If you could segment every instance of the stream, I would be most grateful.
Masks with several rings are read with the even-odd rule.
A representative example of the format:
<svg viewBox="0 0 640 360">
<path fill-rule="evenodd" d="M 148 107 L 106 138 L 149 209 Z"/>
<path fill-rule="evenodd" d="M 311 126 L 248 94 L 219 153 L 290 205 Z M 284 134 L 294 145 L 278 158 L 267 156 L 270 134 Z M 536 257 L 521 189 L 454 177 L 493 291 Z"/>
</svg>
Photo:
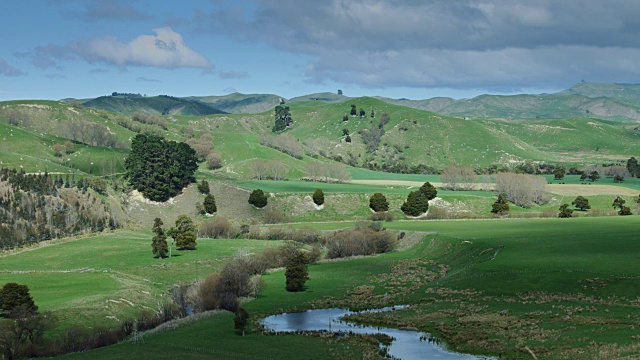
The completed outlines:
<svg viewBox="0 0 640 360">
<path fill-rule="evenodd" d="M 447 350 L 444 345 L 428 340 L 432 338 L 428 333 L 390 328 L 360 325 L 341 320 L 343 316 L 357 313 L 393 311 L 407 306 L 397 306 L 359 312 L 353 312 L 345 309 L 335 308 L 310 310 L 302 312 L 285 313 L 264 318 L 259 322 L 268 330 L 278 332 L 313 331 L 328 331 L 336 333 L 336 336 L 343 336 L 350 332 L 361 334 L 374 334 L 379 333 L 388 335 L 394 339 L 387 349 L 390 356 L 397 359 L 407 360 L 416 359 L 460 360 L 495 359 L 493 358 L 452 352 Z"/>
</svg>

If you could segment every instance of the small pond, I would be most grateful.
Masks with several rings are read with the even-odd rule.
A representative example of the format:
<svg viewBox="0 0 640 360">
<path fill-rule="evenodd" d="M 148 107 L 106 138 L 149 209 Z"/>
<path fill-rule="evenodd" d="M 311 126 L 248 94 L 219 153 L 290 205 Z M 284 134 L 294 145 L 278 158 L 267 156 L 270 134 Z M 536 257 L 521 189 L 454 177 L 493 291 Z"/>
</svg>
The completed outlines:
<svg viewBox="0 0 640 360">
<path fill-rule="evenodd" d="M 451 359 L 462 360 L 492 359 L 492 358 L 452 352 L 447 350 L 444 346 L 436 342 L 427 340 L 431 338 L 430 334 L 421 332 L 372 326 L 365 326 L 341 320 L 343 316 L 356 313 L 345 309 L 331 308 L 327 309 L 308 310 L 304 312 L 288 313 L 270 316 L 263 319 L 259 322 L 268 330 L 279 332 L 312 331 L 330 331 L 335 333 L 339 336 L 349 332 L 361 334 L 374 334 L 379 333 L 387 335 L 395 339 L 388 348 L 388 354 L 395 358 L 404 360 L 417 359 L 430 359 L 447 360 Z M 393 311 L 407 306 L 399 306 L 365 311 L 372 312 Z"/>
</svg>

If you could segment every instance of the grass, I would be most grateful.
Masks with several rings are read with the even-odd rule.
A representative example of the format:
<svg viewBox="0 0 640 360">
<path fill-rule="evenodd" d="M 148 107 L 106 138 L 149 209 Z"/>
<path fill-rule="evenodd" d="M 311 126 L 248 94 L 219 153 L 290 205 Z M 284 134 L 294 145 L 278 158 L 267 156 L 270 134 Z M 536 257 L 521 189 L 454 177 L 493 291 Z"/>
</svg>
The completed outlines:
<svg viewBox="0 0 640 360">
<path fill-rule="evenodd" d="M 581 358 L 615 358 L 637 354 L 636 331 L 640 318 L 636 312 L 640 274 L 635 255 L 640 249 L 640 241 L 634 236 L 640 223 L 640 216 L 586 219 L 545 219 L 478 221 L 397 222 L 385 223 L 387 229 L 430 232 L 418 245 L 408 250 L 376 256 L 310 266 L 306 292 L 288 294 L 284 289 L 284 276 L 282 270 L 263 276 L 268 286 L 261 296 L 245 305 L 254 319 L 277 312 L 314 307 L 376 307 L 387 304 L 413 304 L 409 309 L 392 313 L 356 316 L 356 320 L 396 327 L 411 327 L 437 334 L 459 351 L 487 354 L 498 354 L 511 359 L 530 359 L 525 346 L 544 359 Z M 69 358 L 110 358 L 122 353 L 141 358 L 153 351 L 165 356 L 236 358 L 277 358 L 280 351 L 292 358 L 327 356 L 332 346 L 344 345 L 301 336 L 267 338 L 259 334 L 250 334 L 244 338 L 235 335 L 231 327 L 231 314 L 221 314 L 177 329 L 146 336 L 144 343 L 136 345 L 126 343 Z"/>
</svg>

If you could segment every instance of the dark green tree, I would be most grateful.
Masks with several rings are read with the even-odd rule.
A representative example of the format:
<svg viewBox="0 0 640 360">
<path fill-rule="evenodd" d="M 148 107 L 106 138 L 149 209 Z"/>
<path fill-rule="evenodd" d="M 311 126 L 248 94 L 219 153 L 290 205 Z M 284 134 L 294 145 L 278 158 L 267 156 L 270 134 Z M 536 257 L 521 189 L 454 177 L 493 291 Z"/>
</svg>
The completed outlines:
<svg viewBox="0 0 640 360">
<path fill-rule="evenodd" d="M 425 182 L 420 188 L 419 190 L 422 194 L 426 196 L 427 200 L 431 200 L 435 198 L 437 195 L 437 189 L 429 182 Z"/>
<path fill-rule="evenodd" d="M 352 139 L 351 139 L 350 135 L 347 135 L 345 138 L 345 142 L 350 143 L 351 143 Z"/>
<path fill-rule="evenodd" d="M 0 290 L 0 311 L 9 313 L 18 308 L 30 314 L 34 314 L 37 313 L 38 308 L 35 304 L 29 290 L 28 286 L 11 282 L 5 284 Z"/>
<path fill-rule="evenodd" d="M 597 171 L 593 171 L 589 176 L 589 180 L 590 178 L 591 182 L 593 182 L 597 181 L 600 177 L 599 173 Z"/>
<path fill-rule="evenodd" d="M 214 195 L 212 194 L 208 194 L 205 198 L 203 204 L 204 209 L 206 213 L 211 214 L 217 212 L 217 208 Z"/>
<path fill-rule="evenodd" d="M 193 251 L 196 247 L 196 239 L 197 239 L 195 234 L 196 228 L 192 220 L 189 216 L 183 214 L 176 219 L 175 226 L 170 229 L 167 234 L 173 238 L 179 250 L 188 249 Z"/>
<path fill-rule="evenodd" d="M 299 292 L 304 290 L 304 285 L 309 278 L 308 273 L 308 258 L 304 252 L 300 250 L 296 250 L 289 258 L 286 267 L 285 275 L 286 281 L 286 290 L 290 292 Z"/>
<path fill-rule="evenodd" d="M 633 177 L 638 177 L 640 174 L 640 167 L 636 158 L 635 157 L 631 157 L 627 162 L 626 167 L 628 171 L 631 175 Z"/>
<path fill-rule="evenodd" d="M 203 179 L 198 185 L 197 187 L 199 192 L 206 195 L 210 193 L 210 189 L 208 181 L 207 181 Z"/>
<path fill-rule="evenodd" d="M 569 208 L 569 205 L 567 204 L 562 204 L 559 209 L 559 212 L 558 217 L 561 218 L 570 218 L 572 217 L 573 209 Z"/>
<path fill-rule="evenodd" d="M 263 208 L 267 205 L 268 201 L 267 197 L 261 189 L 255 189 L 250 195 L 248 200 L 249 204 L 250 204 L 258 208 Z"/>
<path fill-rule="evenodd" d="M 632 215 L 632 213 L 630 207 L 626 206 L 624 206 L 620 209 L 619 214 L 620 215 L 624 216 L 628 215 Z"/>
<path fill-rule="evenodd" d="M 378 193 L 374 193 L 370 198 L 370 205 L 369 205 L 372 210 L 376 212 L 384 211 L 388 211 L 389 204 L 385 196 L 381 193 L 377 192 Z"/>
<path fill-rule="evenodd" d="M 370 115 L 371 118 L 374 118 L 375 117 L 375 113 L 373 109 L 372 108 Z"/>
<path fill-rule="evenodd" d="M 152 250 L 155 257 L 159 258 L 163 258 L 167 256 L 168 250 L 168 246 L 164 229 L 162 227 L 164 224 L 160 218 L 155 218 L 153 227 L 152 231 L 155 235 L 152 240 Z"/>
<path fill-rule="evenodd" d="M 343 136 L 348 136 L 349 134 L 349 130 L 347 128 L 343 128 L 343 131 L 342 129 Z"/>
<path fill-rule="evenodd" d="M 624 176 L 619 174 L 615 174 L 617 175 L 614 175 L 613 179 L 614 183 L 619 183 L 624 181 Z"/>
<path fill-rule="evenodd" d="M 506 194 L 502 193 L 500 195 L 499 193 L 497 200 L 492 204 L 492 208 L 491 212 L 500 215 L 505 214 L 509 212 L 509 207 L 508 200 Z"/>
<path fill-rule="evenodd" d="M 563 179 L 565 175 L 565 171 L 564 167 L 556 167 L 553 172 L 555 181 L 556 180 L 561 180 Z"/>
<path fill-rule="evenodd" d="M 292 125 L 293 121 L 291 115 L 289 106 L 283 106 L 279 105 L 275 107 L 275 123 L 272 129 L 273 132 L 279 132 L 285 130 L 287 127 Z"/>
<path fill-rule="evenodd" d="M 583 171 L 580 173 L 581 177 L 580 175 L 580 180 L 583 181 L 587 179 L 588 177 L 587 173 Z"/>
<path fill-rule="evenodd" d="M 622 208 L 626 202 L 627 201 L 623 199 L 619 196 L 617 196 L 612 204 L 612 207 L 615 209 L 622 209 Z"/>
<path fill-rule="evenodd" d="M 324 199 L 324 194 L 322 190 L 322 189 L 319 188 L 315 190 L 312 196 L 314 203 L 319 206 L 323 205 L 325 200 Z"/>
<path fill-rule="evenodd" d="M 588 199 L 582 196 L 578 196 L 571 204 L 575 206 L 577 208 L 582 211 L 584 211 L 591 208 L 590 204 Z"/>
<path fill-rule="evenodd" d="M 347 116 L 346 113 L 343 117 L 343 122 L 348 122 L 349 120 L 348 114 Z"/>
<path fill-rule="evenodd" d="M 362 108 L 360 108 L 359 115 L 360 118 L 364 118 L 366 115 L 366 113 L 364 109 Z"/>
<path fill-rule="evenodd" d="M 401 209 L 405 215 L 414 216 L 418 216 L 425 213 L 428 209 L 429 206 L 427 197 L 425 195 L 422 191 L 411 191 L 406 200 L 401 207 Z"/>
<path fill-rule="evenodd" d="M 243 337 L 245 334 L 245 330 L 249 323 L 249 315 L 247 311 L 242 307 L 238 307 L 236 311 L 235 310 L 234 323 L 234 328 L 241 331 Z"/>
<path fill-rule="evenodd" d="M 352 116 L 356 116 L 357 115 L 357 111 L 356 106 L 355 104 L 352 104 L 351 107 L 350 115 Z"/>
<path fill-rule="evenodd" d="M 139 134 L 132 140 L 131 151 L 125 162 L 126 176 L 133 188 L 139 191 L 147 198 L 154 201 L 165 201 L 181 192 L 186 185 L 195 181 L 193 174 L 198 167 L 195 150 L 185 143 L 179 143 L 172 141 L 168 141 L 159 136 L 148 134 Z"/>
</svg>

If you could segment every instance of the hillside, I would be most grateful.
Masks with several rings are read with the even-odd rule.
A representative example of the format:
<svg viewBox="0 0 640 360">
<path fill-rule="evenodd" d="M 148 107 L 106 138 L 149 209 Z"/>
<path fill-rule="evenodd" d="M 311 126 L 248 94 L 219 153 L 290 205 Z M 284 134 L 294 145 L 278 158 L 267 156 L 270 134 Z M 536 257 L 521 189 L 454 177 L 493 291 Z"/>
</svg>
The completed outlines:
<svg viewBox="0 0 640 360">
<path fill-rule="evenodd" d="M 166 96 L 140 97 L 132 98 L 116 96 L 103 96 L 84 102 L 83 105 L 90 108 L 106 110 L 112 112 L 130 115 L 136 112 L 143 113 L 149 115 L 163 115 L 167 114 L 187 116 L 199 116 L 224 113 L 225 112 L 203 103 L 179 98 Z"/>
<path fill-rule="evenodd" d="M 282 98 L 276 95 L 270 94 L 242 94 L 238 92 L 222 96 L 193 96 L 185 98 L 187 100 L 199 102 L 228 113 L 247 114 L 259 113 L 270 110 L 279 104 Z"/>
</svg>

